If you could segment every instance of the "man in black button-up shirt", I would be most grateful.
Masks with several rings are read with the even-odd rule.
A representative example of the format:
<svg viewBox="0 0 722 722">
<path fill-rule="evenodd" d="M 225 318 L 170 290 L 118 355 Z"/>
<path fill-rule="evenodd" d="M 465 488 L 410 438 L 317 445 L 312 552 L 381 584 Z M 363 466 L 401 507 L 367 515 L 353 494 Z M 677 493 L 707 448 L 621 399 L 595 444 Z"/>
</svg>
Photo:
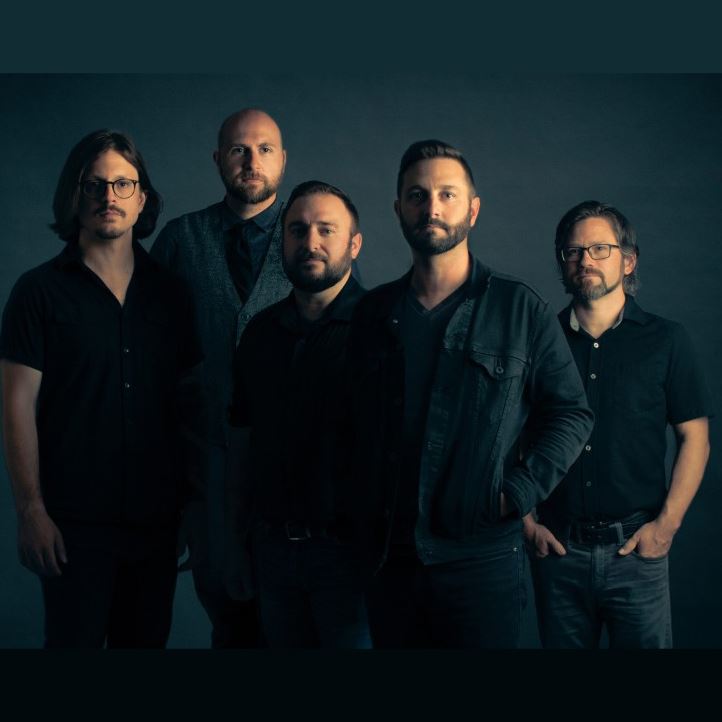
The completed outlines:
<svg viewBox="0 0 722 722">
<path fill-rule="evenodd" d="M 248 496 L 239 512 L 250 509 L 251 544 L 264 637 L 271 647 L 308 647 L 361 648 L 370 646 L 360 574 L 349 541 L 337 515 L 338 494 L 335 458 L 339 440 L 339 425 L 344 407 L 344 365 L 352 312 L 364 291 L 351 276 L 351 265 L 361 246 L 357 210 L 341 190 L 318 181 L 310 181 L 295 188 L 283 213 L 284 267 L 294 289 L 286 299 L 260 312 L 252 319 L 241 337 L 234 365 L 234 392 L 230 415 L 231 424 L 250 429 L 250 466 L 245 471 Z"/>
<path fill-rule="evenodd" d="M 60 177 L 54 203 L 54 229 L 68 245 L 58 257 L 24 274 L 14 287 L 4 312 L 0 348 L 2 360 L 5 448 L 18 514 L 19 553 L 24 565 L 41 576 L 45 603 L 46 646 L 163 647 L 169 632 L 176 573 L 175 545 L 180 509 L 192 494 L 181 436 L 181 419 L 191 398 L 181 392 L 186 372 L 201 361 L 199 341 L 194 331 L 190 291 L 148 256 L 136 240 L 153 232 L 161 201 L 130 138 L 116 132 L 98 131 L 85 137 L 71 152 Z"/>
<path fill-rule="evenodd" d="M 536 553 L 534 574 L 541 639 L 545 647 L 597 647 L 602 626 L 606 622 L 611 647 L 670 647 L 672 642 L 667 557 L 673 538 L 701 482 L 709 452 L 707 420 L 710 411 L 705 386 L 688 336 L 680 325 L 642 310 L 631 295 L 636 291 L 638 248 L 630 223 L 616 208 L 589 200 L 571 209 L 559 223 L 556 238 L 557 258 L 566 290 L 574 297 L 571 304 L 558 315 L 584 383 L 596 419 L 594 430 L 564 481 L 538 509 L 539 523 L 530 515 L 525 520 L 525 532 Z M 665 474 L 666 424 L 673 425 L 679 446 L 668 489 Z"/>
</svg>

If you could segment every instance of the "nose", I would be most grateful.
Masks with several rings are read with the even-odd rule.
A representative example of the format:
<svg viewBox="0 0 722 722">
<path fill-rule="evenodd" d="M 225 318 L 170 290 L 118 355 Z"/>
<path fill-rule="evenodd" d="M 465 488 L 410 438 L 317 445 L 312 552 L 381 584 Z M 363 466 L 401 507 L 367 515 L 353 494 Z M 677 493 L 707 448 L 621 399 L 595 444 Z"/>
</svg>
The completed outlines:
<svg viewBox="0 0 722 722">
<path fill-rule="evenodd" d="M 591 256 L 587 247 L 583 247 L 582 253 L 581 257 L 578 262 L 578 265 L 584 267 L 595 264 Z"/>
<path fill-rule="evenodd" d="M 258 152 L 254 148 L 249 148 L 243 155 L 243 167 L 251 169 L 256 168 L 258 164 L 259 156 Z"/>
<path fill-rule="evenodd" d="M 104 191 L 100 199 L 107 202 L 114 201 L 116 197 L 111 183 L 107 183 L 104 188 Z"/>
<path fill-rule="evenodd" d="M 429 194 L 426 201 L 426 211 L 430 218 L 438 218 L 440 214 L 441 210 L 441 205 L 439 200 L 434 194 Z"/>
</svg>

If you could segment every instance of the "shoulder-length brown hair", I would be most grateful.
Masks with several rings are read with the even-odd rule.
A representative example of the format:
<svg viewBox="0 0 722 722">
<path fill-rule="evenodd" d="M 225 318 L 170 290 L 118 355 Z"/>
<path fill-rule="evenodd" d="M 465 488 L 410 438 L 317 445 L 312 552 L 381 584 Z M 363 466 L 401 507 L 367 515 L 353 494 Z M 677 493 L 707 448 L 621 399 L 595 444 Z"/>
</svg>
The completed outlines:
<svg viewBox="0 0 722 722">
<path fill-rule="evenodd" d="M 79 233 L 78 213 L 81 194 L 80 183 L 83 179 L 89 167 L 99 155 L 110 150 L 117 152 L 137 169 L 139 176 L 139 184 L 146 197 L 145 205 L 133 229 L 133 239 L 140 239 L 150 236 L 154 231 L 162 206 L 161 195 L 153 188 L 142 157 L 131 138 L 123 133 L 102 128 L 89 134 L 79 141 L 71 151 L 64 165 L 59 178 L 53 201 L 54 222 L 49 226 L 63 241 L 77 240 Z"/>
</svg>

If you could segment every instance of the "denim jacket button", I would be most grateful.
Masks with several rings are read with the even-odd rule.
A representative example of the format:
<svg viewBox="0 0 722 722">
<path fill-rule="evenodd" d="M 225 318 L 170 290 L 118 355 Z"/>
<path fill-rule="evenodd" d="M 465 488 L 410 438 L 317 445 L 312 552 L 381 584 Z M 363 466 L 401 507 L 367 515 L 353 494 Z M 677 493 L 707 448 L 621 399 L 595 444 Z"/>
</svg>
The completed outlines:
<svg viewBox="0 0 722 722">
<path fill-rule="evenodd" d="M 504 371 L 504 367 L 500 365 L 497 365 L 495 370 L 497 374 L 502 374 Z"/>
</svg>

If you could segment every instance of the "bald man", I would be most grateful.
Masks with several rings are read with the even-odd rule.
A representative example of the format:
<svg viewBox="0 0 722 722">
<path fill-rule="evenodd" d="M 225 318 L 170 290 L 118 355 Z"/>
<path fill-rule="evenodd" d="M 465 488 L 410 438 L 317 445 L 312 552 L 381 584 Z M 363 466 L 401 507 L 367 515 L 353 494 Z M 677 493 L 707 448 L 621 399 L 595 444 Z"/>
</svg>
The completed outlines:
<svg viewBox="0 0 722 722">
<path fill-rule="evenodd" d="M 257 614 L 246 554 L 242 546 L 243 520 L 229 510 L 243 509 L 239 481 L 243 470 L 244 440 L 227 424 L 226 411 L 231 395 L 231 374 L 233 354 L 242 331 L 255 313 L 287 296 L 291 287 L 281 267 L 281 203 L 276 195 L 284 173 L 286 155 L 279 126 L 267 113 L 257 109 L 244 109 L 226 118 L 218 131 L 218 145 L 212 156 L 226 190 L 223 201 L 172 220 L 163 228 L 151 250 L 151 255 L 186 279 L 194 289 L 205 358 L 202 372 L 207 414 L 195 431 L 205 480 L 206 498 L 189 511 L 183 525 L 185 535 L 179 547 L 188 546 L 190 557 L 181 568 L 192 568 L 195 590 L 212 623 L 212 648 L 245 648 L 259 646 Z"/>
</svg>

